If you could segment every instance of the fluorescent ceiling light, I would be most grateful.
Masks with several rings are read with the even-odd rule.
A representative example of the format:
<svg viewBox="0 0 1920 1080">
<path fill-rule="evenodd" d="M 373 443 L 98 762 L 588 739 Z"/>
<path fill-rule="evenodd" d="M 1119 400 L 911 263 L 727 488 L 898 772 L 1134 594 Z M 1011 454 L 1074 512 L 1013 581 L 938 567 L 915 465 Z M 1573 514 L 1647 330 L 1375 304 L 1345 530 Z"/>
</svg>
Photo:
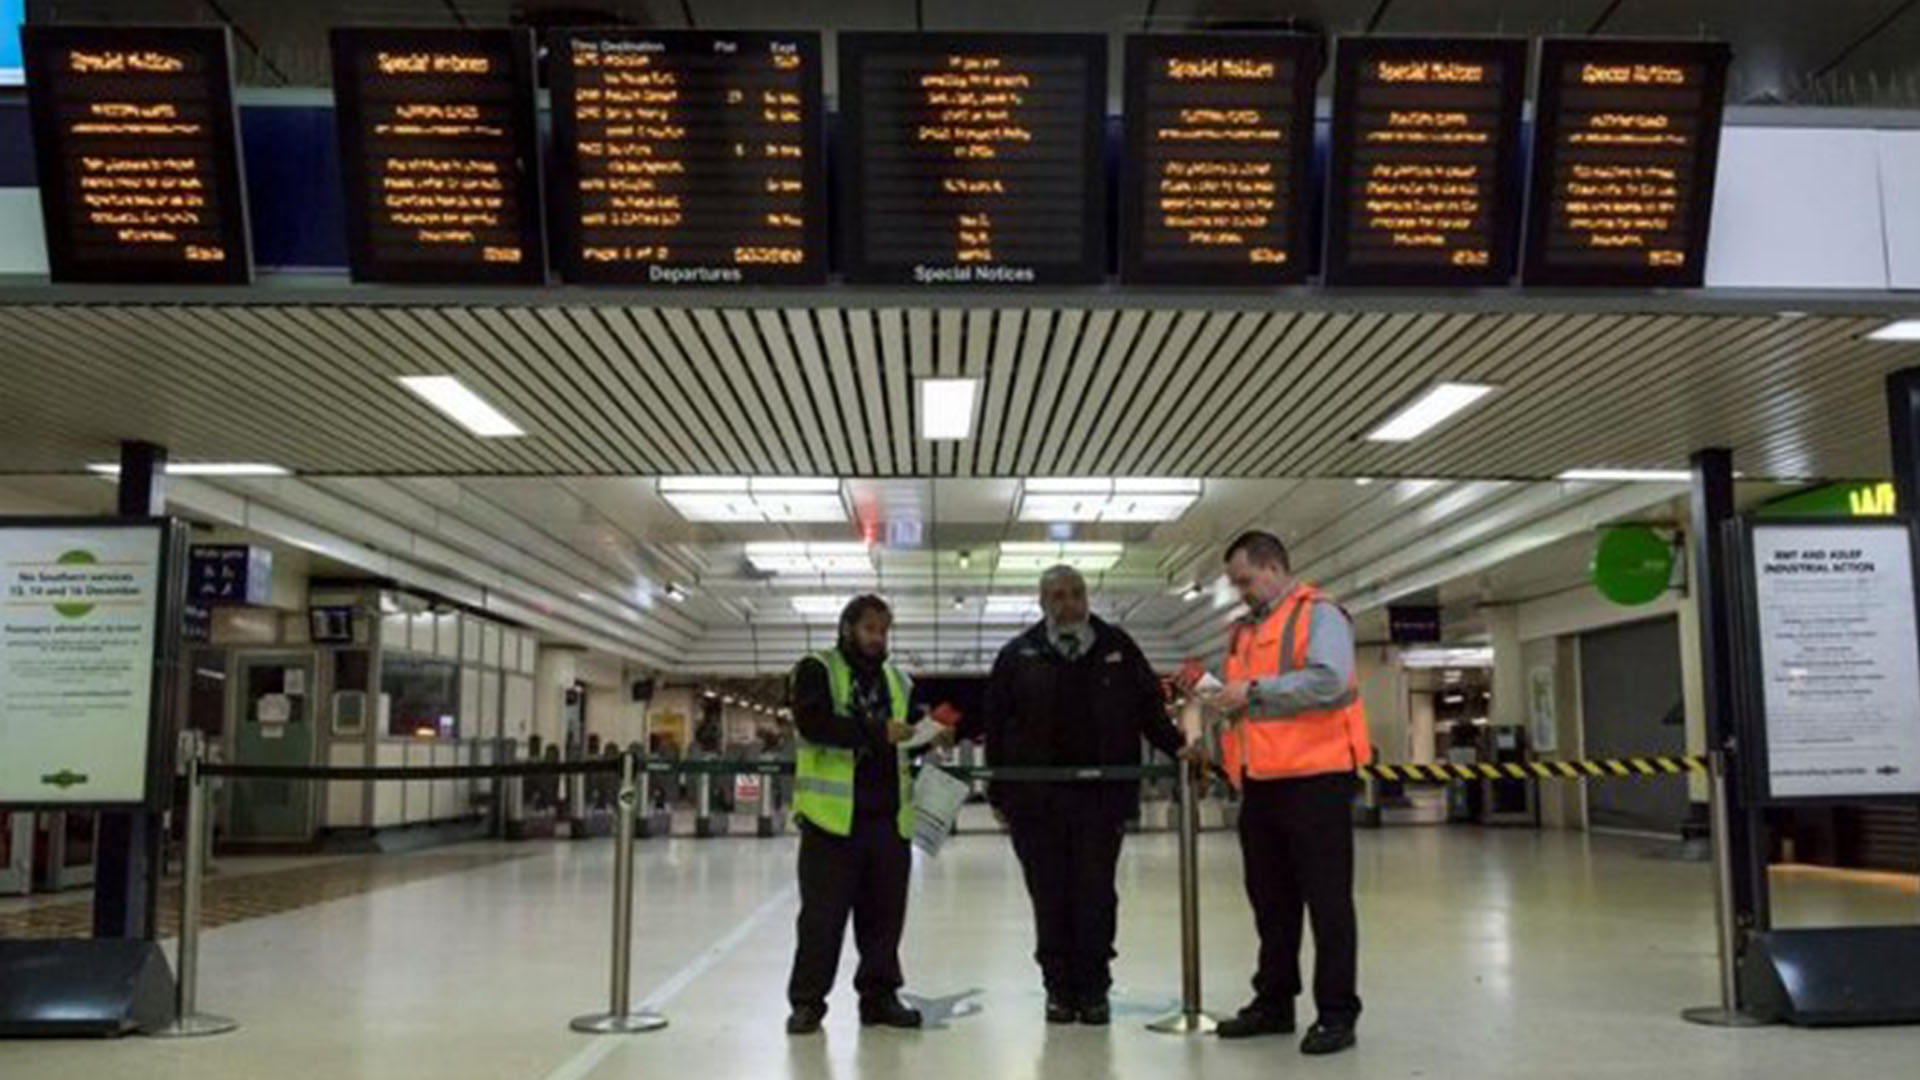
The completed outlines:
<svg viewBox="0 0 1920 1080">
<path fill-rule="evenodd" d="M 291 475 L 291 470 L 281 466 L 264 463 L 180 462 L 168 462 L 165 471 L 168 476 L 199 477 L 281 477 Z M 88 471 L 105 476 L 119 476 L 121 469 L 117 463 L 94 463 L 86 466 Z"/>
<path fill-rule="evenodd" d="M 1157 478 L 1037 478 L 1023 482 L 1016 517 L 1023 522 L 1166 522 L 1179 519 L 1200 497 L 1202 481 L 1191 479 Z"/>
<path fill-rule="evenodd" d="M 1037 597 L 1022 595 L 991 595 L 985 598 L 983 605 L 983 614 L 989 618 L 1001 617 L 1036 618 L 1042 613 Z"/>
<path fill-rule="evenodd" d="M 664 477 L 657 485 L 662 498 L 690 523 L 838 523 L 850 520 L 840 481 L 829 477 Z"/>
<path fill-rule="evenodd" d="M 517 437 L 526 434 L 523 429 L 454 376 L 403 376 L 398 380 L 402 386 L 477 437 Z"/>
<path fill-rule="evenodd" d="M 1488 385 L 1444 382 L 1430 388 L 1396 413 L 1366 437 L 1368 441 L 1385 442 L 1405 442 L 1418 438 L 1489 394 L 1493 388 Z"/>
<path fill-rule="evenodd" d="M 1574 469 L 1561 473 L 1558 478 L 1563 481 L 1612 482 L 1628 483 L 1635 482 L 1654 482 L 1687 483 L 1692 479 L 1691 473 L 1685 470 L 1646 470 L 1598 468 L 1594 469 Z"/>
<path fill-rule="evenodd" d="M 684 602 L 688 597 L 687 591 L 681 586 L 676 583 L 669 583 L 664 594 L 671 600 L 677 603 Z"/>
<path fill-rule="evenodd" d="M 1490 668 L 1494 665 L 1492 647 L 1461 647 L 1457 648 L 1439 648 L 1409 649 L 1402 652 L 1400 659 L 1402 667 L 1412 669 L 1450 668 Z"/>
<path fill-rule="evenodd" d="M 928 440 L 964 440 L 971 437 L 972 421 L 979 380 L 970 378 L 948 379 L 923 378 L 918 380 L 921 438 Z"/>
<path fill-rule="evenodd" d="M 999 547 L 998 572 L 1039 572 L 1061 564 L 1070 565 L 1084 572 L 1102 572 L 1116 565 L 1124 553 L 1124 545 L 1117 542 L 1002 542 Z"/>
<path fill-rule="evenodd" d="M 865 544 L 857 542 L 806 543 L 788 542 L 751 542 L 744 545 L 744 555 L 753 568 L 761 573 L 828 574 L 870 573 L 874 570 L 872 550 Z"/>
<path fill-rule="evenodd" d="M 852 597 L 847 596 L 827 595 L 802 595 L 791 598 L 792 609 L 799 615 L 812 617 L 838 617 Z"/>
<path fill-rule="evenodd" d="M 1895 321 L 1882 326 L 1866 335 L 1869 340 L 1879 341 L 1906 342 L 1920 341 L 1920 318 L 1910 318 Z"/>
</svg>

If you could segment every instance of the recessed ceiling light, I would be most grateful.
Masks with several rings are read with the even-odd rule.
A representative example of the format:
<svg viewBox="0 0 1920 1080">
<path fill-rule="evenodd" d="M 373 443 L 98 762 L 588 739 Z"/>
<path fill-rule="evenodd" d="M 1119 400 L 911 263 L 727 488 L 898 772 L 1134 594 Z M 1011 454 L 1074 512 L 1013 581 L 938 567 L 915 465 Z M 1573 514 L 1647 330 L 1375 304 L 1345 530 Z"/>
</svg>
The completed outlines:
<svg viewBox="0 0 1920 1080">
<path fill-rule="evenodd" d="M 291 470 L 281 466 L 264 463 L 182 462 L 169 462 L 165 469 L 166 475 L 189 477 L 282 477 L 291 475 Z M 88 471 L 105 476 L 119 476 L 121 469 L 118 463 L 93 463 L 86 466 Z"/>
<path fill-rule="evenodd" d="M 838 523 L 850 520 L 841 482 L 832 477 L 779 477 L 757 478 L 716 476 L 704 477 L 662 477 L 658 482 L 660 497 L 686 520 L 695 523 Z"/>
<path fill-rule="evenodd" d="M 1373 478 L 1369 477 L 1357 477 L 1352 482 L 1357 486 L 1370 486 L 1375 482 Z"/>
<path fill-rule="evenodd" d="M 1412 669 L 1453 668 L 1489 668 L 1493 666 L 1493 651 L 1491 647 L 1438 647 L 1422 649 L 1409 649 L 1402 652 L 1400 660 L 1402 667 Z"/>
<path fill-rule="evenodd" d="M 744 557 L 757 572 L 777 574 L 870 574 L 874 568 L 872 548 L 861 542 L 749 542 L 743 546 Z"/>
<path fill-rule="evenodd" d="M 918 381 L 921 436 L 925 440 L 948 441 L 970 439 L 979 380 L 970 378 L 923 378 Z"/>
<path fill-rule="evenodd" d="M 1027 620 L 1040 616 L 1040 606 L 1036 597 L 1025 595 L 993 595 L 985 598 L 983 605 L 983 617 L 988 620 Z"/>
<path fill-rule="evenodd" d="M 1400 442 L 1411 441 L 1430 431 L 1491 393 L 1494 388 L 1481 384 L 1443 382 L 1433 386 L 1402 408 L 1365 438 L 1369 441 L 1384 442 Z"/>
<path fill-rule="evenodd" d="M 791 605 L 794 611 L 802 616 L 838 618 L 852 597 L 836 595 L 799 595 L 791 598 Z"/>
<path fill-rule="evenodd" d="M 1037 478 L 1023 482 L 1016 517 L 1024 522 L 1167 522 L 1179 519 L 1200 497 L 1202 485 L 1200 480 L 1167 478 Z"/>
<path fill-rule="evenodd" d="M 1920 318 L 1910 318 L 1893 321 L 1880 327 L 1865 336 L 1870 340 L 1888 342 L 1907 342 L 1920 341 Z"/>
<path fill-rule="evenodd" d="M 492 438 L 523 436 L 526 432 L 505 415 L 458 379 L 451 376 L 402 376 L 398 381 L 405 388 L 476 436 Z"/>
<path fill-rule="evenodd" d="M 1614 482 L 1623 483 L 1646 482 L 1686 483 L 1692 480 L 1692 474 L 1685 470 L 1649 470 L 1597 468 L 1567 470 L 1557 477 L 1563 481 L 1586 482 Z"/>
<path fill-rule="evenodd" d="M 1039 572 L 1061 564 L 1072 566 L 1084 572 L 1102 572 L 1116 565 L 1124 553 L 1124 544 L 1116 542 L 1009 542 L 999 544 L 998 572 Z"/>
</svg>

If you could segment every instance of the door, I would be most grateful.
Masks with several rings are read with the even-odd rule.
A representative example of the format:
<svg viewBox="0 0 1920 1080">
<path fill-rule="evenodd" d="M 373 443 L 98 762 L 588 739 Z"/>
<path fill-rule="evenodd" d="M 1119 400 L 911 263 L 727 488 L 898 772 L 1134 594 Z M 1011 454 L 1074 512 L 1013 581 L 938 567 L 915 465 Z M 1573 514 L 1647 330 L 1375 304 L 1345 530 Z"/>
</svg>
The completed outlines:
<svg viewBox="0 0 1920 1080">
<path fill-rule="evenodd" d="M 240 654 L 236 657 L 234 671 L 235 701 L 234 760 L 236 764 L 294 766 L 313 765 L 315 741 L 313 718 L 314 657 L 310 654 Z M 305 841 L 313 835 L 316 784 L 304 780 L 232 780 L 229 825 L 231 838 L 246 841 Z"/>
<path fill-rule="evenodd" d="M 1583 730 L 1587 757 L 1608 758 L 1685 754 L 1685 733 L 1678 619 L 1668 617 L 1583 634 L 1580 638 L 1580 672 Z M 1588 781 L 1589 824 L 1593 827 L 1680 834 L 1688 812 L 1687 780 L 1684 775 L 1662 777 Z"/>
</svg>

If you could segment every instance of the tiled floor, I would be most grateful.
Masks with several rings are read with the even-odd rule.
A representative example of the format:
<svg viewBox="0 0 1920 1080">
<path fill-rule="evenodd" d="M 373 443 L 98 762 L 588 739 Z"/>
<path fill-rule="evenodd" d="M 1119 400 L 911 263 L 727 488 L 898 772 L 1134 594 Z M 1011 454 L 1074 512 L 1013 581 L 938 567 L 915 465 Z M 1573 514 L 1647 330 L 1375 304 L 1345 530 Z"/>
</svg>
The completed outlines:
<svg viewBox="0 0 1920 1080">
<path fill-rule="evenodd" d="M 0 1043 L 0 1076 L 10 1080 L 129 1076 L 202 1080 L 391 1077 L 529 1080 L 764 1077 L 1103 1080 L 1142 1077 L 1610 1077 L 1769 1078 L 1910 1076 L 1920 1055 L 1920 1029 L 1718 1031 L 1680 1023 L 1678 1009 L 1711 1000 L 1715 984 L 1706 868 L 1649 856 L 1642 842 L 1556 833 L 1407 828 L 1361 834 L 1364 1023 L 1357 1053 L 1304 1062 L 1287 1039 L 1234 1045 L 1153 1035 L 1142 1026 L 1177 997 L 1175 850 L 1166 834 L 1131 838 L 1122 870 L 1123 914 L 1114 1027 L 1047 1029 L 1031 961 L 1027 901 L 1004 839 L 969 835 L 917 871 L 906 958 L 911 988 L 948 1019 L 923 1033 L 861 1032 L 844 988 L 823 1037 L 791 1041 L 780 1032 L 794 908 L 792 839 L 644 842 L 640 846 L 634 994 L 667 1012 L 673 1026 L 655 1035 L 596 1039 L 567 1032 L 567 1019 L 605 1004 L 609 843 L 472 846 L 370 862 L 520 855 L 415 877 L 402 870 L 390 885 L 216 928 L 205 937 L 202 1005 L 240 1019 L 240 1033 L 202 1042 Z M 1231 837 L 1211 833 L 1202 844 L 1208 1004 L 1227 1009 L 1242 1000 L 1254 940 Z M 1782 923 L 1920 921 L 1920 895 L 1911 878 L 1860 879 L 1798 870 L 1777 877 Z"/>
</svg>

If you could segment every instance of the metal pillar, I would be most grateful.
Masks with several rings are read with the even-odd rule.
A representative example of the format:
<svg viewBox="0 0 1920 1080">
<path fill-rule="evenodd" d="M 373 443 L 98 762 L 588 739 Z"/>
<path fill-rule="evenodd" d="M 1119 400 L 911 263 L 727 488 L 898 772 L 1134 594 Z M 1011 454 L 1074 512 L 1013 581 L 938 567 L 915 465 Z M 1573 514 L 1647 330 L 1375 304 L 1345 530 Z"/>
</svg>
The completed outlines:
<svg viewBox="0 0 1920 1080">
<path fill-rule="evenodd" d="M 160 815 L 140 810 L 99 813 L 95 836 L 96 862 L 93 907 L 93 937 L 154 940 L 157 936 L 158 893 L 162 852 Z M 130 441 L 121 444 L 117 514 L 128 517 L 157 517 L 165 515 L 167 449 L 150 443 Z M 160 627 L 162 633 L 178 634 L 178 626 Z M 156 701 L 153 707 L 164 708 L 168 703 Z"/>
<path fill-rule="evenodd" d="M 1179 1011 L 1147 1026 L 1154 1032 L 1166 1034 L 1205 1034 L 1216 1030 L 1217 1020 L 1202 1010 L 1202 974 L 1201 969 L 1197 850 L 1199 809 L 1195 772 L 1203 766 L 1183 761 L 1179 773 L 1180 818 L 1179 823 L 1179 859 L 1182 1003 Z"/>
<path fill-rule="evenodd" d="M 1762 1026 L 1765 1022 L 1740 1010 L 1741 997 L 1738 978 L 1739 926 L 1734 900 L 1735 875 L 1731 855 L 1730 833 L 1728 761 L 1722 750 L 1711 751 L 1710 817 L 1715 894 L 1715 909 L 1720 977 L 1720 1001 L 1718 1005 L 1684 1009 L 1681 1016 L 1691 1023 L 1722 1027 Z"/>
<path fill-rule="evenodd" d="M 197 1012 L 198 955 L 202 905 L 202 889 L 209 831 L 207 785 L 200 771 L 201 751 L 196 737 L 186 765 L 187 805 L 185 852 L 182 870 L 178 947 L 175 1020 L 167 1027 L 147 1033 L 155 1037 L 170 1038 L 211 1036 L 234 1031 L 239 1026 L 233 1019 Z"/>
<path fill-rule="evenodd" d="M 608 1012 L 575 1018 L 569 1025 L 573 1031 L 597 1034 L 634 1034 L 658 1030 L 667 1026 L 667 1018 L 653 1013 L 632 1011 L 630 1001 L 632 933 L 633 927 L 635 816 L 637 796 L 635 756 L 629 751 L 622 755 L 622 773 L 616 821 L 610 993 Z"/>
<path fill-rule="evenodd" d="M 1904 516 L 1920 509 L 1920 368 L 1910 368 L 1890 374 L 1886 382 L 1889 417 L 1889 431 L 1892 450 L 1892 470 L 1896 494 L 1896 511 Z"/>
</svg>

